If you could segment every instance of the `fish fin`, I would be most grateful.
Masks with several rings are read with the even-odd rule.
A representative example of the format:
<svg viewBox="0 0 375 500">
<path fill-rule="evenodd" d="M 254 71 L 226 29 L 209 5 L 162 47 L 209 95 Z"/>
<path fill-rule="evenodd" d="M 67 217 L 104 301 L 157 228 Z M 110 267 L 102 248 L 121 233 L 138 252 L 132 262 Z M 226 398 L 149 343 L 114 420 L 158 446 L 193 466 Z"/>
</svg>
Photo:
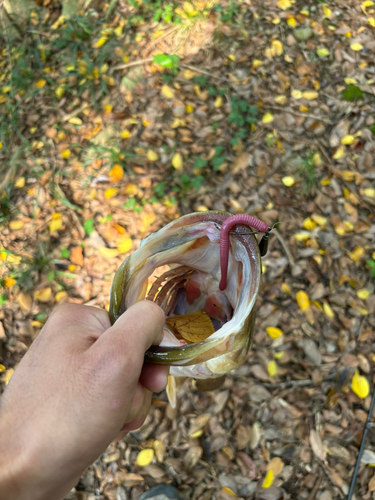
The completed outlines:
<svg viewBox="0 0 375 500">
<path fill-rule="evenodd" d="M 169 375 L 168 377 L 168 381 L 166 389 L 166 393 L 170 404 L 173 409 L 176 407 L 177 393 L 177 388 L 176 379 L 173 375 Z"/>
</svg>

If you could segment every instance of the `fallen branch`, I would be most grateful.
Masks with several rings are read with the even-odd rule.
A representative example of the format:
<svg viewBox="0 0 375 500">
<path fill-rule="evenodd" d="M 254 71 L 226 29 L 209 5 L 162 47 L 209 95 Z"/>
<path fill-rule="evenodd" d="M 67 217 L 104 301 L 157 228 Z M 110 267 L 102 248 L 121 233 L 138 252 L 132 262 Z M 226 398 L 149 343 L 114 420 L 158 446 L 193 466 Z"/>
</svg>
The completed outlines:
<svg viewBox="0 0 375 500">
<path fill-rule="evenodd" d="M 265 105 L 265 107 L 275 110 L 280 111 L 286 112 L 294 115 L 303 117 L 308 118 L 310 118 L 332 125 L 332 123 L 329 119 L 319 116 L 308 113 L 304 113 L 292 110 L 292 109 L 280 107 L 278 106 L 273 106 Z"/>
</svg>

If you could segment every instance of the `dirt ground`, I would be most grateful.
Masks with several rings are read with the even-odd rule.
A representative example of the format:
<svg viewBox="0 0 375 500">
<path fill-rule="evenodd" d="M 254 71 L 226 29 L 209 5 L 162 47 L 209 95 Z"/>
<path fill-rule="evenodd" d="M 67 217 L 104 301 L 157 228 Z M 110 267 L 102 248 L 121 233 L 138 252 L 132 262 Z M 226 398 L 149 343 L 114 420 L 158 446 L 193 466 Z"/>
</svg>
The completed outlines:
<svg viewBox="0 0 375 500">
<path fill-rule="evenodd" d="M 2 35 L 5 43 L 0 58 L 0 159 L 3 176 L 0 180 L 0 380 L 1 392 L 54 306 L 67 301 L 108 308 L 112 277 L 124 258 L 136 249 L 144 237 L 179 216 L 196 211 L 217 210 L 253 214 L 271 225 L 276 223 L 265 258 L 253 346 L 243 366 L 228 375 L 221 389 L 199 393 L 193 380 L 182 381 L 175 410 L 169 405 L 165 392 L 155 395 L 151 412 L 142 428 L 113 445 L 88 469 L 66 500 L 137 500 L 143 491 L 163 481 L 177 485 L 183 499 L 329 500 L 346 499 L 370 407 L 374 379 L 375 175 L 374 161 L 375 139 L 375 7 L 372 1 L 303 2 L 298 0 L 223 2 L 177 2 L 170 20 L 161 1 L 164 20 L 149 12 L 149 4 L 119 1 L 109 20 L 104 23 L 101 11 L 83 14 L 78 21 L 63 21 L 53 3 L 45 2 L 44 22 L 34 15 L 26 32 L 30 48 L 21 50 L 17 41 Z M 375 499 L 375 439 L 370 428 L 352 499 Z M 142 449 L 154 450 L 148 465 L 140 466 L 137 457 Z M 159 64 L 153 59 L 156 54 L 169 55 Z"/>
</svg>

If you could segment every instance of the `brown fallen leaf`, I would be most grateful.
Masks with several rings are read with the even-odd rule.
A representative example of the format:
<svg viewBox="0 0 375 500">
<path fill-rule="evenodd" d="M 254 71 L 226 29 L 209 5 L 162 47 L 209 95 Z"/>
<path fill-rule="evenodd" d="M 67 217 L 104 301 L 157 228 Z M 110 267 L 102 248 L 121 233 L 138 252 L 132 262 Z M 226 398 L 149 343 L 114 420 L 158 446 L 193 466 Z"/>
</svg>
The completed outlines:
<svg viewBox="0 0 375 500">
<path fill-rule="evenodd" d="M 323 447 L 323 445 L 320 437 L 318 433 L 313 429 L 312 430 L 311 428 L 309 441 L 312 449 L 317 458 L 324 462 L 326 458 L 326 453 Z"/>
<path fill-rule="evenodd" d="M 32 304 L 32 299 L 30 295 L 26 293 L 22 292 L 18 295 L 17 300 L 17 301 L 22 311 L 26 313 L 30 311 Z"/>
<path fill-rule="evenodd" d="M 172 318 L 167 318 L 166 322 L 171 331 L 177 336 L 183 338 L 188 343 L 196 343 L 204 340 L 214 333 L 215 331 L 209 316 L 203 311 L 194 313 L 171 317 Z"/>
<path fill-rule="evenodd" d="M 70 261 L 74 264 L 79 266 L 83 266 L 83 257 L 82 248 L 81 246 L 77 246 L 73 248 L 70 255 Z"/>
</svg>

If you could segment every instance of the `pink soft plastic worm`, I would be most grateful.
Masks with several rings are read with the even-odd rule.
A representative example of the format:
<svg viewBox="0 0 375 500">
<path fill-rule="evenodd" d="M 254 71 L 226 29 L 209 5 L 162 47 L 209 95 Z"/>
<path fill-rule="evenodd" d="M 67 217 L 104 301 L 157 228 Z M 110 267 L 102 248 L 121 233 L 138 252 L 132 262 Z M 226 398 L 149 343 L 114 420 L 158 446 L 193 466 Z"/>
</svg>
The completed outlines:
<svg viewBox="0 0 375 500">
<path fill-rule="evenodd" d="M 263 233 L 269 232 L 271 228 L 264 222 L 252 216 L 245 214 L 239 214 L 227 218 L 222 225 L 220 233 L 220 256 L 221 278 L 219 288 L 221 291 L 225 290 L 227 283 L 227 272 L 229 256 L 229 233 L 232 228 L 238 224 L 241 224 L 249 226 Z"/>
</svg>

